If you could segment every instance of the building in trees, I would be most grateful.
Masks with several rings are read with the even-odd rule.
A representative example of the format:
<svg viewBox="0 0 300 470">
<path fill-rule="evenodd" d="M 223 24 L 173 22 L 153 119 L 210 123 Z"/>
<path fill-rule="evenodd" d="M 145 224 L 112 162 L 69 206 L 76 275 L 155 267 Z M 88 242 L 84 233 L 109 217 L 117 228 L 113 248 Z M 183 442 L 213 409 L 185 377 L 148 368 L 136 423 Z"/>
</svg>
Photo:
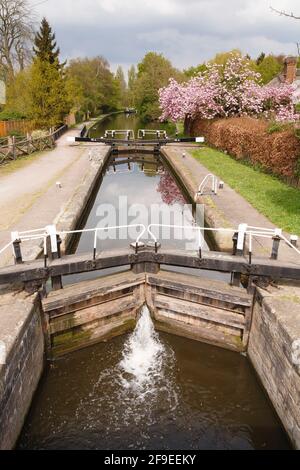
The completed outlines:
<svg viewBox="0 0 300 470">
<path fill-rule="evenodd" d="M 294 88 L 293 96 L 296 103 L 300 103 L 300 70 L 297 66 L 298 61 L 297 57 L 286 57 L 284 61 L 283 71 L 276 76 L 276 77 L 271 80 L 269 84 L 278 87 L 285 83 L 288 84 L 293 84 Z"/>
</svg>

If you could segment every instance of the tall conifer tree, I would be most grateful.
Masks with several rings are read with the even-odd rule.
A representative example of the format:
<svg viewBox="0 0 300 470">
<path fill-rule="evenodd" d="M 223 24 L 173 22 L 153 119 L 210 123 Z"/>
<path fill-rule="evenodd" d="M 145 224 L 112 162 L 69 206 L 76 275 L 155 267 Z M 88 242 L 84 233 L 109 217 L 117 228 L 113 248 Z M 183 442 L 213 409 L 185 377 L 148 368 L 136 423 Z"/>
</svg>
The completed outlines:
<svg viewBox="0 0 300 470">
<path fill-rule="evenodd" d="M 50 64 L 54 64 L 55 62 L 59 64 L 59 56 L 60 50 L 55 40 L 55 35 L 52 31 L 52 29 L 47 20 L 43 18 L 40 28 L 39 32 L 36 33 L 34 41 L 34 52 L 37 58 L 42 61 L 46 61 L 50 63 Z"/>
</svg>

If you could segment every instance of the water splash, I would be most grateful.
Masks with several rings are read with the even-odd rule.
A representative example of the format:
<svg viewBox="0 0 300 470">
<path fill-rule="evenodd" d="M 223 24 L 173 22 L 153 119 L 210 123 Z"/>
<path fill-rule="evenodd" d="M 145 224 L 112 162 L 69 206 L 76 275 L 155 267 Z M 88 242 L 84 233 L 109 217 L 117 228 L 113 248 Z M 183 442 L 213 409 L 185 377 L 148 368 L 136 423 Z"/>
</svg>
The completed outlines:
<svg viewBox="0 0 300 470">
<path fill-rule="evenodd" d="M 157 417 L 166 414 L 172 416 L 179 403 L 179 391 L 176 382 L 176 362 L 173 350 L 166 341 L 161 341 L 159 335 L 155 330 L 148 307 L 144 306 L 134 332 L 129 335 L 123 346 L 122 355 L 117 357 L 114 346 L 111 342 L 110 363 L 115 361 L 115 365 L 103 370 L 94 384 L 88 396 L 82 400 L 76 411 L 76 418 L 82 422 L 84 431 L 94 430 L 97 422 L 97 416 L 105 426 L 105 436 L 101 435 L 103 439 L 118 435 L 123 443 L 128 429 L 132 440 L 139 439 L 147 443 L 149 429 L 157 424 Z"/>
<path fill-rule="evenodd" d="M 119 364 L 119 368 L 121 373 L 121 382 L 123 387 L 132 389 L 138 392 L 149 391 L 150 385 L 155 385 L 156 379 L 161 375 L 163 364 L 167 354 L 166 348 L 160 340 L 158 335 L 155 331 L 148 307 L 144 306 L 140 317 L 133 333 L 124 345 L 123 358 Z"/>
</svg>

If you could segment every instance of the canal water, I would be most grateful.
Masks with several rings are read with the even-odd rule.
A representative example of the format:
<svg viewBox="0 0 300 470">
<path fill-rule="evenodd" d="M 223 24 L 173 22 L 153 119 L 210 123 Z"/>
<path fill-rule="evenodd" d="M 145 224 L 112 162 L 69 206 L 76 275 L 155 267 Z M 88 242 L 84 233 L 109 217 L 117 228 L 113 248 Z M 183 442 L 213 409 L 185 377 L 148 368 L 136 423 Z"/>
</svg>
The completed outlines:
<svg viewBox="0 0 300 470">
<path fill-rule="evenodd" d="M 17 446 L 20 449 L 225 449 L 288 449 L 290 445 L 273 408 L 265 395 L 247 358 L 239 354 L 168 334 L 155 332 L 148 309 L 144 307 L 134 332 L 71 354 L 48 365 L 35 397 Z M 135 161 L 127 162 L 125 154 L 108 163 L 104 177 L 83 223 L 86 228 L 96 227 L 106 208 L 108 214 L 113 206 L 117 220 L 122 211 L 119 205 L 119 196 L 126 196 L 128 206 L 138 203 L 143 205 L 139 222 L 147 225 L 151 203 L 167 208 L 175 208 L 174 217 L 182 216 L 182 209 L 187 200 L 174 179 L 162 162 L 152 155 L 136 155 Z M 116 115 L 107 122 L 100 123 L 94 131 L 101 136 L 106 128 L 138 129 L 142 127 L 135 116 Z M 98 241 L 97 251 L 128 246 L 127 238 L 113 237 Z M 78 253 L 92 248 L 93 236 L 83 235 L 74 248 Z M 168 246 L 183 247 L 185 242 L 171 237 Z M 80 278 L 69 278 L 66 282 L 74 282 Z M 187 215 L 187 223 L 193 224 Z"/>
<path fill-rule="evenodd" d="M 92 127 L 89 132 L 89 136 L 94 138 L 103 136 L 106 130 L 133 130 L 136 138 L 137 138 L 139 129 L 165 130 L 169 137 L 175 136 L 176 132 L 176 126 L 172 124 L 153 122 L 145 124 L 142 122 L 137 114 L 131 114 L 119 113 L 117 114 L 112 114 L 102 121 L 95 123 Z"/>
<path fill-rule="evenodd" d="M 289 449 L 289 444 L 277 418 L 262 390 L 247 359 L 239 354 L 171 335 L 155 332 L 148 312 L 145 308 L 133 334 L 123 336 L 74 353 L 50 365 L 39 387 L 18 444 L 19 449 L 187 449 Z"/>
<path fill-rule="evenodd" d="M 138 154 L 130 154 L 112 155 L 103 173 L 80 228 L 89 229 L 108 226 L 112 227 L 136 224 L 143 224 L 146 228 L 150 224 L 162 224 L 192 227 L 195 219 L 193 204 L 161 157 L 158 155 Z M 163 248 L 173 249 L 192 250 L 199 249 L 199 239 L 197 231 L 153 227 L 152 232 L 159 240 Z M 140 232 L 139 228 L 122 229 L 99 232 L 97 239 L 97 252 L 124 248 L 128 248 L 130 244 L 135 242 Z M 139 129 L 143 129 L 145 125 L 141 122 L 136 114 L 115 114 L 95 125 L 88 134 L 92 137 L 102 137 L 107 129 L 133 130 L 136 136 Z M 129 265 L 121 268 L 109 268 L 97 273 L 89 273 L 65 277 L 62 282 L 66 285 L 130 269 Z M 92 254 L 94 245 L 94 233 L 90 232 L 81 235 L 74 243 L 71 252 Z M 209 272 L 177 267 L 161 267 L 165 269 L 218 279 L 230 282 L 230 275 L 216 272 Z M 176 130 L 175 126 L 157 123 L 153 123 L 146 128 L 161 129 L 166 130 L 169 136 L 175 134 Z M 204 214 L 201 206 L 195 215 L 199 225 L 204 225 Z M 145 234 L 141 240 L 146 243 L 153 241 L 150 235 Z M 208 249 L 208 243 L 202 236 L 202 249 Z M 92 153 L 92 158 L 97 158 L 97 146 Z"/>
</svg>

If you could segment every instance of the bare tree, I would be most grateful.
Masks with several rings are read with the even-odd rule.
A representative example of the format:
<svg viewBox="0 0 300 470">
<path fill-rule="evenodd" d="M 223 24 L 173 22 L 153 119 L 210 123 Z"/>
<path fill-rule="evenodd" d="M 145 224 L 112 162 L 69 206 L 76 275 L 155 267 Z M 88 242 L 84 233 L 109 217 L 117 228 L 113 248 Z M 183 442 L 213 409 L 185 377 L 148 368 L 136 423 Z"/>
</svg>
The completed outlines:
<svg viewBox="0 0 300 470">
<path fill-rule="evenodd" d="M 31 44 L 33 36 L 33 26 L 34 22 L 32 12 L 28 4 L 27 0 L 0 0 L 0 72 L 5 82 L 14 77 L 16 71 L 23 69 L 31 53 Z"/>
<path fill-rule="evenodd" d="M 272 7 L 269 8 L 274 12 L 278 13 L 280 16 L 284 16 L 289 17 L 295 19 L 300 19 L 300 16 L 296 16 L 293 12 L 289 13 L 283 10 L 279 10 Z"/>
<path fill-rule="evenodd" d="M 293 12 L 289 13 L 283 10 L 280 10 L 273 8 L 271 5 L 270 9 L 274 12 L 280 15 L 281 16 L 283 16 L 298 20 L 300 20 L 300 16 L 295 15 Z M 296 44 L 297 47 L 298 57 L 300 57 L 300 44 L 298 41 Z"/>
</svg>

